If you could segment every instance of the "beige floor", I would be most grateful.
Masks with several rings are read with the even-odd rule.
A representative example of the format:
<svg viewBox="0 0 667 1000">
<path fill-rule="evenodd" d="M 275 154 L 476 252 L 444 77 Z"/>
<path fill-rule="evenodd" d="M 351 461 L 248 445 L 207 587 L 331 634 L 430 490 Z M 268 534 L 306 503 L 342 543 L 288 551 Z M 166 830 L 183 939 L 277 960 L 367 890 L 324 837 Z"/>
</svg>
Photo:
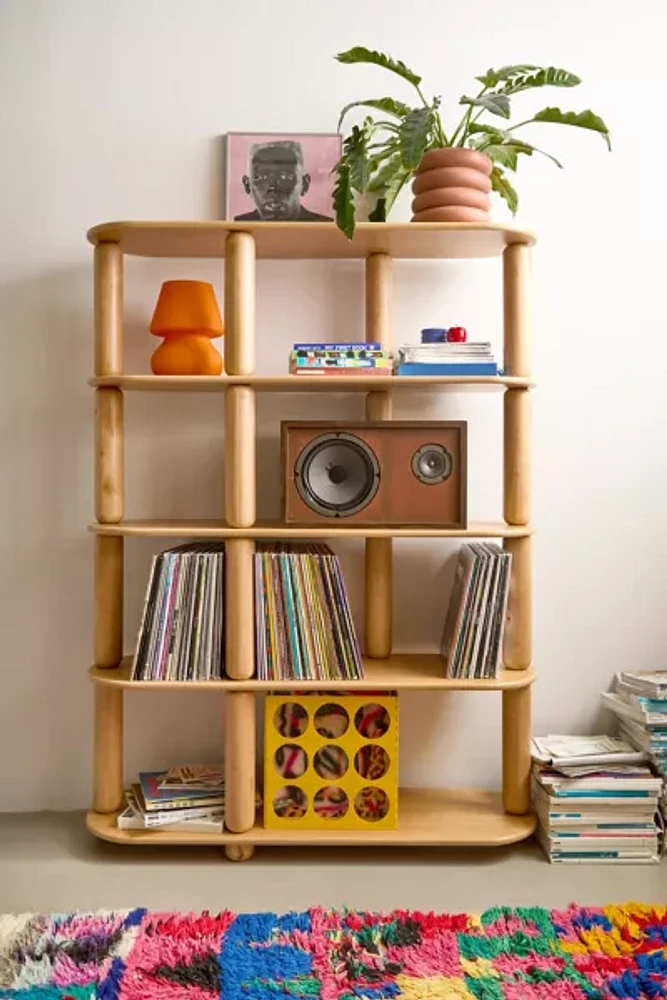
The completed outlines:
<svg viewBox="0 0 667 1000">
<path fill-rule="evenodd" d="M 81 813 L 18 816 L 0 815 L 0 912 L 59 911 L 143 906 L 164 910 L 289 910 L 314 905 L 379 909 L 397 908 L 477 912 L 494 904 L 560 906 L 574 901 L 592 906 L 611 901 L 667 902 L 667 862 L 659 866 L 549 866 L 532 843 L 498 851 L 411 850 L 373 851 L 262 849 L 249 864 L 231 864 L 216 850 L 122 848 L 95 841 L 85 830 Z"/>
</svg>

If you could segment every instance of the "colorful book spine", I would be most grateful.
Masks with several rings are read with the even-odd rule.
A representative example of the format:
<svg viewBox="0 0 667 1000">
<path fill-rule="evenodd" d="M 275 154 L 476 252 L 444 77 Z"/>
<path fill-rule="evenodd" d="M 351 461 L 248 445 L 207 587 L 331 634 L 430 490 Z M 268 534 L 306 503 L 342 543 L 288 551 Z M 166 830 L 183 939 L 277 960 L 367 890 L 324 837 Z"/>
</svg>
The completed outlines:
<svg viewBox="0 0 667 1000">
<path fill-rule="evenodd" d="M 468 377 L 497 376 L 502 373 L 496 362 L 488 363 L 483 363 L 400 363 L 397 369 L 397 376 L 449 376 Z"/>
</svg>

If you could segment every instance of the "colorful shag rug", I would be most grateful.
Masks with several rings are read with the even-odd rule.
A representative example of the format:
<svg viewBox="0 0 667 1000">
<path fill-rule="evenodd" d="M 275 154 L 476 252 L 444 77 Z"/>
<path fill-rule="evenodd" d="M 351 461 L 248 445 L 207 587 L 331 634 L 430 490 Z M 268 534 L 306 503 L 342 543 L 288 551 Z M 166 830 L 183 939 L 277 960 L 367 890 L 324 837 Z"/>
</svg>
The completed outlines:
<svg viewBox="0 0 667 1000">
<path fill-rule="evenodd" d="M 320 909 L 288 914 L 208 914 L 150 913 L 143 909 L 89 914 L 0 916 L 0 997 L 27 1000 L 273 1000 L 283 997 L 304 1000 L 382 1000 L 393 997 L 414 1000 L 595 1000 L 602 998 L 635 1000 L 667 997 L 667 908 L 634 904 L 597 909 L 574 906 L 562 911 L 533 908 L 495 908 L 479 916 L 398 911 L 384 914 Z"/>
</svg>

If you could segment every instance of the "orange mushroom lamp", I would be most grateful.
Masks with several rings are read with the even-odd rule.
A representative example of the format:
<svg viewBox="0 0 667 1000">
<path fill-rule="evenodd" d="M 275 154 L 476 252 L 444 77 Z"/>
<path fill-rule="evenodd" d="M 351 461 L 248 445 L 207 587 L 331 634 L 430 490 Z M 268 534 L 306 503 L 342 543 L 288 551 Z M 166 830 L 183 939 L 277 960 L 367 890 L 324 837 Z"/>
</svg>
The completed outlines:
<svg viewBox="0 0 667 1000">
<path fill-rule="evenodd" d="M 224 329 L 213 286 L 207 282 L 192 280 L 171 280 L 163 283 L 150 327 L 150 333 L 165 339 L 151 357 L 151 369 L 155 375 L 221 375 L 223 368 L 223 358 L 211 343 L 211 339 L 222 336 Z"/>
</svg>

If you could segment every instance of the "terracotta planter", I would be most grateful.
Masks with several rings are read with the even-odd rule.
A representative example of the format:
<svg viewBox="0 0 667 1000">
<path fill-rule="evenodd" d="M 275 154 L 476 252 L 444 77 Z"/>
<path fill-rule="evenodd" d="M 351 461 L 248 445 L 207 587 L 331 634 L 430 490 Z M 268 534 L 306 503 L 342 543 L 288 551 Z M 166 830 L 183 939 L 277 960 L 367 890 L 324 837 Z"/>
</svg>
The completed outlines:
<svg viewBox="0 0 667 1000">
<path fill-rule="evenodd" d="M 442 148 L 427 152 L 422 159 L 412 186 L 415 197 L 412 203 L 412 222 L 482 222 L 490 220 L 490 198 L 492 161 L 485 155 L 477 151 L 461 148 Z"/>
</svg>

